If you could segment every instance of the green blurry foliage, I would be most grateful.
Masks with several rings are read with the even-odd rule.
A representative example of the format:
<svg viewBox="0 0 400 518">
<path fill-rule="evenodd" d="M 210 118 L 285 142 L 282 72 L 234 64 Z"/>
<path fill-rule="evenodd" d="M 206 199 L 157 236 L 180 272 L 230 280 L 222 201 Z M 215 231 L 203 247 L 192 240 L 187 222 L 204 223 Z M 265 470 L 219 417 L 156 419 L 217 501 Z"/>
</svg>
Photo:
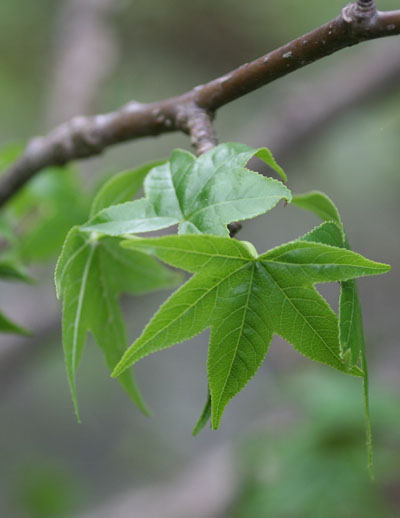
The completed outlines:
<svg viewBox="0 0 400 518">
<path fill-rule="evenodd" d="M 283 381 L 280 405 L 291 408 L 285 416 L 270 416 L 265 425 L 245 438 L 237 449 L 237 464 L 239 475 L 238 496 L 228 514 L 234 518 L 262 518 L 269 516 L 280 518 L 341 518 L 361 517 L 370 518 L 394 518 L 396 503 L 394 496 L 398 490 L 400 455 L 400 431 L 399 400 L 397 395 L 383 392 L 378 387 L 373 392 L 372 403 L 376 460 L 376 481 L 372 484 L 364 470 L 365 458 L 363 444 L 359 439 L 362 433 L 360 407 L 351 378 L 339 378 L 333 374 L 308 370 Z"/>
<path fill-rule="evenodd" d="M 10 491 L 11 492 L 10 499 L 14 501 L 14 512 L 17 512 L 18 518 L 66 518 L 72 516 L 71 512 L 76 509 L 83 497 L 82 489 L 78 482 L 76 477 L 69 473 L 64 466 L 39 461 L 37 462 L 30 462 L 18 467 L 16 471 L 8 482 L 11 486 Z"/>
</svg>

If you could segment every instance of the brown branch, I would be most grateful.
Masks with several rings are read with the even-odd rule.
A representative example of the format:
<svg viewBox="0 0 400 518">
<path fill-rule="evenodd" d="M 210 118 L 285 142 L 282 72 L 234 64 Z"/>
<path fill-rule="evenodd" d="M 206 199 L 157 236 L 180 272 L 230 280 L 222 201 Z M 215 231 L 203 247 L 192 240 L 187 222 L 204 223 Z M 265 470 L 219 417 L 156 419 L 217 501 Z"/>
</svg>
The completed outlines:
<svg viewBox="0 0 400 518">
<path fill-rule="evenodd" d="M 206 84 L 198 86 L 183 95 L 150 104 L 144 104 L 133 102 L 115 112 L 89 117 L 77 117 L 55 129 L 48 136 L 32 139 L 22 156 L 3 176 L 0 182 L 0 206 L 4 205 L 29 179 L 42 169 L 48 166 L 65 164 L 71 160 L 93 156 L 99 154 L 108 146 L 129 140 L 174 131 L 190 132 L 187 115 L 193 112 L 193 107 L 211 116 L 219 108 L 273 81 L 335 52 L 361 42 L 387 36 L 400 34 L 400 11 L 382 12 L 377 11 L 373 2 L 361 0 L 345 7 L 340 15 L 330 22 L 250 63 L 244 65 L 230 73 Z"/>
<path fill-rule="evenodd" d="M 386 47 L 380 52 L 376 52 L 372 54 L 370 49 L 338 67 L 333 71 L 325 75 L 322 80 L 313 83 L 312 88 L 294 95 L 290 98 L 286 97 L 274 107 L 273 113 L 269 117 L 274 123 L 260 122 L 247 130 L 254 141 L 254 147 L 265 145 L 271 148 L 279 162 L 287 163 L 310 145 L 315 146 L 316 140 L 336 121 L 347 114 L 380 101 L 400 88 L 400 56 L 397 45 L 390 47 Z M 261 165 L 257 170 L 270 175 L 270 169 L 266 166 Z"/>
<path fill-rule="evenodd" d="M 195 104 L 192 106 L 183 106 L 179 116 L 179 120 L 182 121 L 181 124 L 182 129 L 190 135 L 192 145 L 196 151 L 198 156 L 208 151 L 217 145 L 217 138 L 212 123 L 212 114 L 200 108 Z"/>
</svg>

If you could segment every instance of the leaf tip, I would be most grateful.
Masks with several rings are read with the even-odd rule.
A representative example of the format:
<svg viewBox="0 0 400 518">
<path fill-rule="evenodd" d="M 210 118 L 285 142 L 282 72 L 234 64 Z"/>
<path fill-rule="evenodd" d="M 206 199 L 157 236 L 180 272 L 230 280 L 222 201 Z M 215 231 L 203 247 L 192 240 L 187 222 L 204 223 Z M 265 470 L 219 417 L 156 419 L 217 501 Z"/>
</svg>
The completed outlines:
<svg viewBox="0 0 400 518">
<path fill-rule="evenodd" d="M 82 423 L 79 410 L 76 393 L 73 393 L 72 396 L 74 411 L 75 417 L 78 424 L 80 424 Z"/>
<path fill-rule="evenodd" d="M 119 362 L 111 373 L 111 378 L 118 378 L 126 369 L 126 368 L 122 362 Z"/>
</svg>

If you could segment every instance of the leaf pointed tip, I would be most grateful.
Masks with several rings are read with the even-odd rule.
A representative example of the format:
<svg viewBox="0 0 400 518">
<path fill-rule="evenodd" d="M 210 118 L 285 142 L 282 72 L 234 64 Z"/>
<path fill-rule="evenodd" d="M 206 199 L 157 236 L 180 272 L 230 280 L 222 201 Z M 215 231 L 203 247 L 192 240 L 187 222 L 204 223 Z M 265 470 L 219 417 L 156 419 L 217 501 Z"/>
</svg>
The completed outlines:
<svg viewBox="0 0 400 518">
<path fill-rule="evenodd" d="M 72 394 L 72 398 L 73 402 L 74 412 L 77 423 L 80 424 L 82 423 L 81 419 L 78 405 L 77 398 L 75 391 Z"/>
<path fill-rule="evenodd" d="M 126 370 L 126 366 L 120 362 L 119 362 L 111 373 L 111 378 L 117 378 Z"/>
<path fill-rule="evenodd" d="M 214 409 L 212 409 L 212 414 L 210 426 L 212 430 L 217 430 L 219 429 L 222 417 L 223 411 L 221 412 L 214 411 Z"/>
<path fill-rule="evenodd" d="M 145 416 L 149 418 L 153 418 L 154 417 L 154 413 L 151 410 L 151 409 L 146 406 L 145 406 L 141 408 L 142 412 Z"/>
</svg>

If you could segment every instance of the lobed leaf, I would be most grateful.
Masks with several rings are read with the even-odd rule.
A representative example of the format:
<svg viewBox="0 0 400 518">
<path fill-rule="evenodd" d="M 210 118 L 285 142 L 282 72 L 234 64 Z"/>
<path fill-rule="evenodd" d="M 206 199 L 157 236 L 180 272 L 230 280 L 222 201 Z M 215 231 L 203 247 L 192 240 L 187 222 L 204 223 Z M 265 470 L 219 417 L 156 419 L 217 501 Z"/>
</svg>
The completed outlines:
<svg viewBox="0 0 400 518">
<path fill-rule="evenodd" d="M 314 287 L 315 283 L 345 280 L 361 276 L 385 273 L 391 267 L 372 262 L 353 252 L 329 245 L 299 239 L 258 256 L 247 243 L 211 235 L 187 235 L 145 239 L 129 239 L 122 244 L 133 250 L 143 250 L 158 257 L 168 264 L 196 273 L 162 305 L 136 341 L 126 352 L 113 372 L 113 376 L 119 376 L 129 367 L 145 356 L 188 339 L 211 327 L 208 364 L 208 372 L 212 412 L 212 428 L 218 428 L 225 407 L 229 400 L 247 384 L 264 360 L 274 333 L 278 334 L 291 343 L 298 351 L 312 359 L 332 366 L 344 372 L 348 371 L 340 353 L 337 316 Z M 315 235 L 329 230 L 326 225 L 313 231 Z M 359 370 L 351 369 L 352 374 L 359 375 Z"/>
<path fill-rule="evenodd" d="M 365 354 L 365 337 L 363 329 L 362 312 L 357 289 L 356 281 L 350 280 L 341 282 L 341 290 L 339 304 L 339 334 L 342 351 L 342 355 L 347 358 L 350 367 L 355 365 L 359 362 L 361 353 Z M 340 230 L 341 234 L 341 245 L 336 238 L 336 245 L 350 250 L 350 245 L 343 226 L 338 210 L 330 198 L 323 193 L 314 191 L 300 196 L 293 197 L 293 203 L 300 207 L 313 212 L 327 222 L 331 221 L 331 225 L 336 224 Z M 319 241 L 321 236 L 317 236 L 315 240 Z M 365 359 L 365 369 L 367 368 Z"/>
<path fill-rule="evenodd" d="M 282 169 L 277 165 L 269 151 L 265 148 L 257 150 L 241 144 L 230 143 L 217 146 L 196 159 L 191 153 L 181 150 L 174 151 L 169 162 L 155 167 L 148 174 L 144 182 L 145 198 L 110 207 L 92 218 L 85 226 L 84 230 L 101 232 L 110 235 L 134 234 L 158 230 L 179 223 L 179 234 L 208 233 L 218 235 L 228 235 L 227 225 L 233 221 L 252 218 L 266 212 L 272 208 L 282 199 L 291 200 L 290 191 L 279 181 L 264 177 L 244 167 L 253 156 L 257 156 L 270 165 L 275 171 L 284 176 Z"/>
<path fill-rule="evenodd" d="M 373 478 L 373 458 L 372 435 L 369 407 L 369 380 L 365 338 L 361 306 L 359 298 L 357 285 L 355 280 L 341 281 L 341 287 L 339 305 L 339 338 L 341 349 L 341 355 L 348 369 L 354 368 L 360 360 L 362 372 L 364 389 L 364 399 L 366 422 L 366 431 L 369 466 L 371 478 Z M 325 225 L 337 225 L 341 233 L 341 246 L 350 250 L 350 244 L 345 232 L 338 210 L 330 198 L 323 193 L 315 191 L 294 198 L 292 203 L 313 212 L 326 221 Z M 321 240 L 322 235 L 315 235 L 310 239 Z"/>
<path fill-rule="evenodd" d="M 78 416 L 75 380 L 77 370 L 86 339 L 87 332 L 91 331 L 104 354 L 108 366 L 113 369 L 126 348 L 127 342 L 124 325 L 118 302 L 119 296 L 122 292 L 136 294 L 161 288 L 166 288 L 176 284 L 177 276 L 152 259 L 140 252 L 121 249 L 119 238 L 90 235 L 82 232 L 76 227 L 69 233 L 57 266 L 55 278 L 58 297 L 63 298 L 63 340 L 67 371 L 75 409 Z M 131 398 L 143 411 L 148 413 L 133 379 L 128 372 L 118 379 Z"/>
<path fill-rule="evenodd" d="M 93 233 L 89 234 L 76 227 L 69 232 L 57 265 L 55 278 L 58 297 L 63 299 L 63 340 L 67 371 L 75 410 L 78 417 L 75 378 L 80 359 L 86 339 L 87 332 L 91 331 L 104 354 L 108 366 L 113 369 L 127 346 L 126 332 L 118 301 L 121 293 L 137 294 L 157 289 L 170 287 L 176 284 L 178 276 L 142 253 L 120 248 L 120 238 L 103 236 Z M 161 162 L 157 161 L 142 166 L 134 170 L 123 172 L 106 182 L 94 199 L 91 211 L 92 214 L 110 204 L 131 199 L 138 190 L 149 170 Z M 118 379 L 131 398 L 144 412 L 148 413 L 133 377 L 127 373 Z"/>
</svg>

